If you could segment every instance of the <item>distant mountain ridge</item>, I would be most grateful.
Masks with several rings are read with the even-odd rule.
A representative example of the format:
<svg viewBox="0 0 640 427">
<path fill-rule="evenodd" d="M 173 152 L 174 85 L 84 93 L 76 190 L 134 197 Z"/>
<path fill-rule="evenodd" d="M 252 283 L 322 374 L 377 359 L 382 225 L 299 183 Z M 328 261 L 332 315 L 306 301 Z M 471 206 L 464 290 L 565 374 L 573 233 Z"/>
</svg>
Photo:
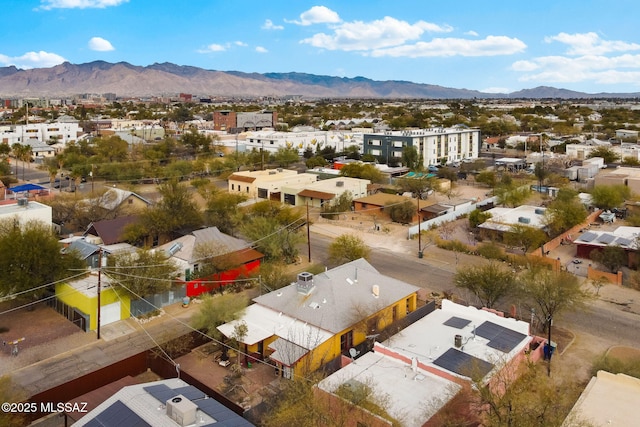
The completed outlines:
<svg viewBox="0 0 640 427">
<path fill-rule="evenodd" d="M 347 78 L 294 72 L 284 73 L 254 73 L 208 70 L 191 66 L 183 66 L 170 63 L 157 63 L 147 66 L 136 66 L 125 62 L 111 63 L 103 61 L 80 64 L 64 63 L 53 67 L 22 70 L 13 66 L 0 68 L 0 97 L 49 96 L 70 96 L 83 93 L 115 93 L 119 96 L 147 96 L 186 93 L 208 96 L 244 97 L 300 95 L 310 98 L 368 98 L 407 99 L 412 98 L 435 99 L 458 99 L 525 98 L 532 99 L 555 98 L 567 99 L 590 98 L 639 98 L 640 93 L 607 93 L 591 94 L 550 87 L 538 87 L 508 94 L 486 93 L 474 90 L 450 88 L 437 85 L 415 83 L 407 81 L 377 81 L 362 77 Z"/>
</svg>

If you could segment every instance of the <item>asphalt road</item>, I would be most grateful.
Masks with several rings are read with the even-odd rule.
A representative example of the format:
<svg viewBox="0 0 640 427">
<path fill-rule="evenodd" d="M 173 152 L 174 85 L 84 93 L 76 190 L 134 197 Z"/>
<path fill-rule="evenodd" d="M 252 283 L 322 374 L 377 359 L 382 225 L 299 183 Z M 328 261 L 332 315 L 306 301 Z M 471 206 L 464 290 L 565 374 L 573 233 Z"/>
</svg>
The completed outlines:
<svg viewBox="0 0 640 427">
<path fill-rule="evenodd" d="M 640 316 L 633 313 L 625 312 L 622 307 L 611 304 L 591 302 L 585 310 L 563 313 L 559 319 L 554 319 L 554 325 L 566 328 L 575 332 L 589 334 L 609 341 L 614 345 L 626 345 L 640 348 L 640 335 L 638 331 Z M 422 259 L 401 254 L 397 254 L 387 250 L 373 248 L 371 252 L 370 263 L 383 274 L 429 290 L 441 293 L 445 291 L 455 289 L 453 282 L 455 263 L 444 265 L 437 265 L 427 256 Z M 312 233 L 311 238 L 312 262 L 328 265 L 327 249 L 332 240 L 328 237 Z M 306 255 L 306 249 L 300 253 Z"/>
</svg>

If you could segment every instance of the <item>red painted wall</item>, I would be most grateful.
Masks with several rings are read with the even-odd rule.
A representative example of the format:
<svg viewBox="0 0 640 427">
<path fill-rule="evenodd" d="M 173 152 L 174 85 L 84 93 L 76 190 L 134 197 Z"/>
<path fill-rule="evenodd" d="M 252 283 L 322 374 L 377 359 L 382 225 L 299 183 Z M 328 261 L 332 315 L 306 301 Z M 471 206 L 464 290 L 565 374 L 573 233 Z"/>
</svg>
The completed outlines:
<svg viewBox="0 0 640 427">
<path fill-rule="evenodd" d="M 206 278 L 202 278 L 186 282 L 186 295 L 189 297 L 195 297 L 205 293 L 213 291 L 234 282 L 239 276 L 247 276 L 259 269 L 261 259 L 257 259 L 249 262 L 239 267 L 216 274 Z M 205 283 L 209 281 L 216 281 L 220 283 Z"/>
</svg>

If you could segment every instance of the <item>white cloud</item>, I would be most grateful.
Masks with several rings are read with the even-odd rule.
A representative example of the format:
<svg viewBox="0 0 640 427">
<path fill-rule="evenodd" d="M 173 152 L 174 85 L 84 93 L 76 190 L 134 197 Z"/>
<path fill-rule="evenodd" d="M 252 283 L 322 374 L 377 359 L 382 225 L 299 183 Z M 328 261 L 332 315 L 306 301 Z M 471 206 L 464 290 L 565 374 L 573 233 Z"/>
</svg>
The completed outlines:
<svg viewBox="0 0 640 427">
<path fill-rule="evenodd" d="M 268 53 L 268 50 L 265 48 L 261 46 L 257 46 L 255 49 L 256 52 L 261 53 Z"/>
<path fill-rule="evenodd" d="M 198 53 L 204 53 L 221 52 L 226 51 L 234 47 L 244 47 L 249 46 L 245 42 L 239 41 L 235 41 L 233 42 L 228 42 L 224 44 L 216 44 L 216 43 L 208 45 L 205 48 L 197 50 Z"/>
<path fill-rule="evenodd" d="M 130 0 L 41 0 L 41 4 L 40 9 L 47 10 L 60 8 L 65 9 L 77 8 L 81 9 L 90 8 L 103 8 L 115 6 L 128 2 Z"/>
<path fill-rule="evenodd" d="M 312 8 L 300 14 L 300 20 L 286 21 L 287 22 L 293 23 L 298 25 L 307 26 L 314 24 L 323 24 L 321 23 L 332 24 L 339 23 L 341 20 L 338 14 L 334 11 L 324 6 L 313 6 Z"/>
<path fill-rule="evenodd" d="M 267 30 L 283 30 L 284 28 L 283 26 L 279 25 L 275 25 L 270 19 L 266 19 L 264 24 L 263 24 L 261 28 Z"/>
<path fill-rule="evenodd" d="M 562 33 L 544 38 L 546 43 L 558 42 L 567 45 L 567 49 L 564 55 L 538 57 L 512 63 L 511 69 L 522 74 L 519 80 L 526 82 L 536 82 L 540 84 L 548 84 L 590 82 L 596 84 L 617 84 L 631 85 L 636 87 L 640 85 L 640 54 L 623 53 L 640 50 L 640 44 L 621 41 L 602 40 L 599 35 L 593 32 L 573 34 Z"/>
<path fill-rule="evenodd" d="M 89 40 L 88 44 L 90 49 L 96 51 L 111 51 L 115 50 L 115 49 L 111 43 L 107 40 L 100 37 L 94 37 Z"/>
<path fill-rule="evenodd" d="M 527 48 L 526 44 L 517 38 L 512 38 L 504 36 L 489 36 L 480 40 L 474 40 L 455 38 L 437 38 L 427 42 L 418 42 L 413 44 L 373 50 L 370 54 L 373 57 L 381 57 L 385 56 L 394 57 L 408 57 L 412 58 L 423 57 L 449 57 L 456 56 L 473 57 L 506 55 L 510 55 L 522 52 Z"/>
<path fill-rule="evenodd" d="M 419 39 L 424 32 L 448 32 L 453 30 L 448 26 L 441 26 L 423 21 L 419 21 L 414 24 L 388 17 L 370 22 L 355 21 L 338 25 L 333 28 L 333 34 L 318 33 L 300 42 L 312 45 L 312 46 L 329 50 L 364 51 L 402 45 L 408 41 Z"/>
<path fill-rule="evenodd" d="M 204 53 L 221 52 L 226 51 L 227 48 L 223 45 L 219 44 L 211 44 L 202 49 L 198 50 L 198 53 Z"/>
<path fill-rule="evenodd" d="M 28 52 L 19 57 L 11 57 L 0 54 L 0 63 L 4 66 L 9 66 L 13 65 L 20 69 L 43 68 L 51 67 L 62 63 L 67 60 L 63 57 L 56 54 L 43 51 L 37 52 Z"/>
<path fill-rule="evenodd" d="M 620 56 L 610 57 L 599 55 L 585 55 L 578 57 L 554 56 L 539 57 L 525 61 L 518 61 L 512 64 L 511 68 L 515 71 L 524 72 L 519 81 L 546 83 L 574 83 L 586 81 L 601 84 L 627 84 L 636 86 L 640 85 L 640 55 L 625 54 Z"/>
<path fill-rule="evenodd" d="M 476 37 L 480 35 L 475 31 L 471 30 L 464 33 L 464 34 L 468 36 L 471 36 Z"/>
<path fill-rule="evenodd" d="M 545 37 L 545 42 L 550 43 L 556 41 L 568 45 L 567 55 L 600 55 L 613 52 L 622 52 L 640 49 L 640 44 L 634 43 L 629 43 L 621 41 L 612 41 L 602 40 L 595 32 L 570 34 L 562 32 L 555 36 Z"/>
</svg>

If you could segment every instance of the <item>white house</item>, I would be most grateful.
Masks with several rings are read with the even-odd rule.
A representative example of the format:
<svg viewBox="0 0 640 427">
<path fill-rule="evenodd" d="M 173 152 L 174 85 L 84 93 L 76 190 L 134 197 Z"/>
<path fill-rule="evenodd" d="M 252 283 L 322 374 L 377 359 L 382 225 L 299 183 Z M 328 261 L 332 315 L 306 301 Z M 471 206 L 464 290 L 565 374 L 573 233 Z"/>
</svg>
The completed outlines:
<svg viewBox="0 0 640 427">
<path fill-rule="evenodd" d="M 50 226 L 52 225 L 52 208 L 41 203 L 24 198 L 16 199 L 16 203 L 4 205 L 0 205 L 0 221 L 12 220 L 17 221 L 20 225 L 24 225 L 28 222 L 33 221 L 38 221 L 45 225 Z"/>
</svg>

